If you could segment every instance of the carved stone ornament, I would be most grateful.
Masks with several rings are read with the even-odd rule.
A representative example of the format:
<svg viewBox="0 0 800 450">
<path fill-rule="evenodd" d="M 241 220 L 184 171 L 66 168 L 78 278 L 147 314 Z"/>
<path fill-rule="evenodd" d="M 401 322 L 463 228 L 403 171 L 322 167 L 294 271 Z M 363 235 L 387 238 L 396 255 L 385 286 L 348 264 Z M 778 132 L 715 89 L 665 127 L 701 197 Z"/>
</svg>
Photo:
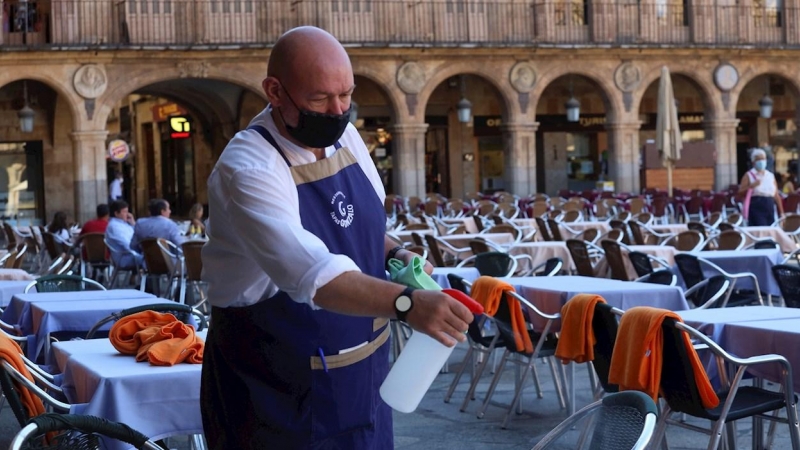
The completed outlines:
<svg viewBox="0 0 800 450">
<path fill-rule="evenodd" d="M 417 94 L 421 91 L 425 84 L 426 80 L 424 69 L 416 62 L 405 62 L 398 70 L 396 80 L 398 85 L 402 91 L 408 94 Z"/>
<path fill-rule="evenodd" d="M 204 61 L 188 61 L 178 63 L 177 66 L 180 78 L 206 78 L 208 75 L 209 63 Z"/>
<path fill-rule="evenodd" d="M 721 63 L 715 70 L 713 74 L 713 78 L 716 85 L 720 90 L 725 92 L 733 89 L 737 84 L 739 80 L 739 75 L 737 70 L 733 65 L 726 63 Z"/>
<path fill-rule="evenodd" d="M 73 79 L 73 85 L 76 92 L 85 99 L 95 99 L 104 93 L 107 87 L 108 79 L 103 66 L 95 64 L 87 64 L 80 67 L 75 73 Z"/>
<path fill-rule="evenodd" d="M 623 62 L 616 70 L 614 76 L 614 80 L 617 87 L 623 92 L 632 92 L 640 85 L 642 77 L 640 69 L 631 62 Z"/>
<path fill-rule="evenodd" d="M 536 83 L 537 79 L 537 74 L 532 64 L 528 62 L 519 62 L 513 66 L 509 73 L 509 80 L 513 88 L 520 93 L 526 93 L 530 92 Z"/>
</svg>

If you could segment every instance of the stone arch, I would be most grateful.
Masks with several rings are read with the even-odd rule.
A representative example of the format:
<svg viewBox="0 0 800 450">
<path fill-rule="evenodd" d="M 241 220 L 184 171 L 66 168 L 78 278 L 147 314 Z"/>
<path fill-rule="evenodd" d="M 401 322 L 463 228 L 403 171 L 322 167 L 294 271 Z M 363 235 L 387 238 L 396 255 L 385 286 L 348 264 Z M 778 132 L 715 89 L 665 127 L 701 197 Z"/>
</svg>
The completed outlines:
<svg viewBox="0 0 800 450">
<path fill-rule="evenodd" d="M 480 78 L 485 81 L 494 88 L 499 97 L 502 111 L 503 122 L 511 122 L 512 115 L 517 112 L 517 109 L 512 107 L 515 103 L 515 98 L 510 91 L 510 87 L 506 87 L 505 77 L 499 78 L 498 73 L 506 74 L 507 70 L 499 71 L 495 66 L 491 71 L 489 65 L 485 65 L 477 66 L 473 64 L 459 62 L 454 64 L 443 64 L 438 67 L 426 82 L 426 84 L 417 96 L 417 102 L 414 116 L 423 121 L 426 108 L 431 96 L 438 86 L 449 78 L 458 75 L 472 75 Z"/>
<path fill-rule="evenodd" d="M 609 122 L 613 122 L 618 119 L 622 108 L 620 96 L 615 95 L 618 91 L 613 85 L 612 77 L 605 76 L 597 71 L 578 68 L 565 68 L 560 65 L 558 65 L 542 73 L 534 88 L 531 93 L 531 106 L 534 116 L 539 101 L 542 97 L 547 88 L 560 78 L 571 75 L 583 77 L 589 80 L 599 87 L 601 92 L 601 97 L 607 110 L 606 114 Z"/>
<path fill-rule="evenodd" d="M 400 105 L 404 104 L 404 97 L 399 90 L 390 88 L 394 85 L 391 74 L 387 74 L 387 72 L 372 68 L 367 64 L 354 64 L 353 68 L 354 76 L 362 77 L 376 84 L 389 102 L 389 106 L 392 112 L 392 117 L 395 122 L 399 122 L 404 115 L 403 110 Z"/>
<path fill-rule="evenodd" d="M 730 103 L 734 114 L 742 93 L 747 86 L 757 78 L 767 75 L 780 77 L 790 88 L 795 98 L 795 101 L 800 102 L 800 83 L 797 83 L 796 74 L 791 72 L 788 68 L 781 66 L 773 65 L 765 70 L 759 66 L 755 65 L 747 68 L 742 74 L 740 71 L 740 78 L 738 83 L 730 92 Z"/>
<path fill-rule="evenodd" d="M 199 62 L 195 69 L 185 69 L 175 65 L 166 63 L 155 66 L 144 67 L 131 71 L 127 65 L 107 66 L 109 80 L 124 80 L 118 84 L 110 84 L 108 89 L 98 100 L 95 111 L 94 122 L 96 126 L 103 127 L 109 114 L 116 104 L 126 96 L 144 87 L 161 82 L 185 78 L 210 79 L 230 83 L 252 91 L 265 98 L 261 88 L 261 82 L 266 72 L 264 67 L 254 65 L 243 71 L 241 66 L 229 67 L 225 64 L 205 65 Z"/>
<path fill-rule="evenodd" d="M 19 70 L 11 71 L 0 71 L 0 88 L 17 81 L 30 80 L 40 82 L 57 93 L 58 97 L 64 101 L 68 107 L 71 115 L 73 129 L 79 129 L 83 112 L 80 109 L 83 103 L 82 99 L 75 93 L 71 86 L 71 82 L 57 76 L 49 71 L 43 70 L 19 68 Z M 71 76 L 67 79 L 71 80 Z"/>
<path fill-rule="evenodd" d="M 705 122 L 719 118 L 723 109 L 720 103 L 720 97 L 717 93 L 717 89 L 712 83 L 710 75 L 707 77 L 697 71 L 670 68 L 670 72 L 671 76 L 680 75 L 689 81 L 701 94 L 706 117 Z M 647 90 L 651 84 L 658 81 L 661 75 L 662 63 L 645 69 L 639 86 L 633 94 L 633 100 L 632 105 L 636 106 L 630 110 L 636 114 L 640 113 L 642 101 Z"/>
</svg>

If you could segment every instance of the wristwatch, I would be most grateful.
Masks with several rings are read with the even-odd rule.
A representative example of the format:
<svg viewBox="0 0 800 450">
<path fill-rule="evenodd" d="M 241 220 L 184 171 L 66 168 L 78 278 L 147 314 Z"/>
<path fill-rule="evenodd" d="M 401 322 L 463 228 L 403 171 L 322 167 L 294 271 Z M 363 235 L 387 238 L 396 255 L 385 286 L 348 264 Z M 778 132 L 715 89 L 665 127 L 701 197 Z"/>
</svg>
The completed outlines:
<svg viewBox="0 0 800 450">
<path fill-rule="evenodd" d="M 394 300 L 394 307 L 397 319 L 405 322 L 407 315 L 413 307 L 413 303 L 412 294 L 415 289 L 408 287 Z"/>
</svg>

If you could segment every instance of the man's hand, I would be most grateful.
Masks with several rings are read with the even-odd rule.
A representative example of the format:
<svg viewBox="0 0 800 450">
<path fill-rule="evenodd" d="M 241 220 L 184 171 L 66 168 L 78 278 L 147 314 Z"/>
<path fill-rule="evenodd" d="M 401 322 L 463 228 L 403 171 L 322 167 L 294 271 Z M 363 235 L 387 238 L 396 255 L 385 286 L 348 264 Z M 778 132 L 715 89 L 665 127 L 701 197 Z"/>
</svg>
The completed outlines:
<svg viewBox="0 0 800 450">
<path fill-rule="evenodd" d="M 132 213 L 129 212 L 127 215 L 126 220 L 130 225 L 135 225 L 135 219 Z"/>
<path fill-rule="evenodd" d="M 416 255 L 422 257 L 416 253 L 406 250 L 400 250 L 395 257 L 401 260 L 407 267 Z M 433 266 L 429 261 L 425 260 L 423 267 L 424 272 L 431 276 L 433 270 Z"/>
<path fill-rule="evenodd" d="M 415 290 L 412 295 L 413 307 L 406 317 L 408 324 L 415 330 L 427 334 L 444 345 L 451 347 L 466 340 L 465 333 L 474 317 L 467 307 L 443 292 L 427 290 Z"/>
</svg>

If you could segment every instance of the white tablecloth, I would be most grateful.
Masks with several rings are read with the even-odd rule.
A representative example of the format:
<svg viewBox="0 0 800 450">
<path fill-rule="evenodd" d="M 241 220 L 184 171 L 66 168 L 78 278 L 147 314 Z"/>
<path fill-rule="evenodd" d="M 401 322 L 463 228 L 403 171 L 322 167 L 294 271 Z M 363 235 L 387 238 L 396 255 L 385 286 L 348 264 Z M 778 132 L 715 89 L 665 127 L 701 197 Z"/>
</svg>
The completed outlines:
<svg viewBox="0 0 800 450">
<path fill-rule="evenodd" d="M 652 306 L 676 311 L 690 309 L 683 295 L 682 290 L 678 287 L 644 283 L 618 281 L 610 279 L 575 276 L 555 276 L 553 277 L 525 277 L 509 278 L 508 282 L 524 297 L 545 313 L 559 313 L 563 305 L 574 296 L 581 293 L 596 294 L 601 296 L 612 306 L 625 310 L 635 306 Z M 542 323 L 534 319 L 533 324 Z"/>
<path fill-rule="evenodd" d="M 784 231 L 778 227 L 766 226 L 749 226 L 747 227 L 742 227 L 743 230 L 757 238 L 764 239 L 771 239 L 779 244 L 781 250 L 786 253 L 790 253 L 798 248 L 794 240 Z M 746 237 L 746 246 L 751 244 L 754 242 L 750 237 Z"/>
<path fill-rule="evenodd" d="M 752 272 L 758 280 L 760 290 L 771 295 L 780 296 L 780 290 L 771 270 L 773 266 L 782 262 L 783 258 L 781 250 L 777 249 L 768 249 L 758 250 L 752 249 L 736 251 L 731 250 L 715 251 L 702 251 L 694 253 L 700 257 L 706 259 L 717 265 L 729 273 Z M 739 279 L 736 284 L 736 288 L 753 288 L 752 280 L 748 279 Z M 705 276 L 711 276 L 717 273 L 713 270 L 704 265 Z"/>
<path fill-rule="evenodd" d="M 156 440 L 175 435 L 199 434 L 203 432 L 199 398 L 200 392 L 201 364 L 180 364 L 170 367 L 151 366 L 147 363 L 136 363 L 134 357 L 121 355 L 112 347 L 108 339 L 92 339 L 94 340 L 58 342 L 53 345 L 55 360 L 63 375 L 62 387 L 67 398 L 73 405 L 70 413 L 95 415 L 109 420 L 122 422 Z M 131 447 L 120 442 L 106 442 L 108 450 L 123 450 Z M 205 339 L 205 333 L 200 331 L 199 336 Z"/>
<path fill-rule="evenodd" d="M 0 268 L 0 281 L 26 281 L 30 282 L 36 279 L 35 277 L 22 269 L 18 269 Z"/>
<path fill-rule="evenodd" d="M 455 274 L 465 279 L 466 281 L 471 282 L 478 278 L 480 275 L 477 269 L 473 267 L 465 267 L 461 268 L 449 267 L 438 267 L 433 269 L 433 272 L 431 276 L 433 280 L 437 282 L 443 289 L 450 288 L 451 286 L 447 277 L 448 274 Z"/>
<path fill-rule="evenodd" d="M 6 308 L 9 304 L 14 295 L 23 293 L 30 281 L 0 281 L 0 308 Z M 33 288 L 31 292 L 34 293 L 37 291 Z"/>
<path fill-rule="evenodd" d="M 800 354 L 800 318 L 787 318 L 789 319 L 754 321 L 727 324 L 724 329 L 722 339 L 725 349 L 736 356 L 747 357 L 765 354 L 778 354 L 784 356 L 789 362 L 793 369 L 793 380 L 795 393 L 800 387 Z M 779 382 L 781 375 L 781 366 L 774 363 L 769 364 L 762 364 L 749 368 L 749 372 L 773 382 Z"/>
<path fill-rule="evenodd" d="M 515 245 L 509 249 L 509 254 L 514 255 L 529 255 L 533 260 L 534 267 L 544 263 L 549 259 L 555 257 L 561 258 L 565 268 L 570 270 L 574 270 L 574 264 L 565 242 L 551 241 L 549 242 L 544 242 L 522 243 Z"/>
</svg>

